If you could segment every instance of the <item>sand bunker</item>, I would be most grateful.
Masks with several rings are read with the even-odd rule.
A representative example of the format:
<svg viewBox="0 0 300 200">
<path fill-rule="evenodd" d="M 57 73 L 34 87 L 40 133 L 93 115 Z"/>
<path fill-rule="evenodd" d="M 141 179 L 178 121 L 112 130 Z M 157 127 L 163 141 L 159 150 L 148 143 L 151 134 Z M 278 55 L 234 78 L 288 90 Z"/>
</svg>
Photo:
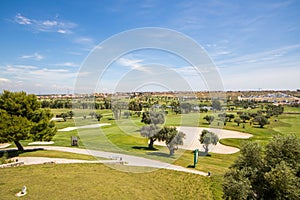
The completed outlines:
<svg viewBox="0 0 300 200">
<path fill-rule="evenodd" d="M 61 129 L 57 130 L 59 131 L 64 132 L 80 129 L 93 128 L 103 127 L 101 126 L 108 126 L 112 124 L 109 123 L 104 123 L 100 124 L 94 124 L 82 126 L 74 127 L 69 127 Z"/>
<path fill-rule="evenodd" d="M 246 139 L 252 137 L 252 135 L 250 134 L 235 131 L 220 129 L 211 128 L 191 127 L 177 127 L 178 130 L 184 132 L 185 134 L 184 145 L 178 147 L 181 148 L 191 150 L 199 149 L 200 151 L 204 151 L 203 145 L 199 142 L 200 135 L 203 129 L 205 129 L 213 132 L 218 135 L 219 139 L 232 138 L 239 138 Z M 237 148 L 223 145 L 219 143 L 216 145 L 211 145 L 209 146 L 210 152 L 222 154 L 230 154 L 238 152 L 240 150 Z M 166 146 L 164 142 L 155 142 L 155 145 Z"/>
</svg>

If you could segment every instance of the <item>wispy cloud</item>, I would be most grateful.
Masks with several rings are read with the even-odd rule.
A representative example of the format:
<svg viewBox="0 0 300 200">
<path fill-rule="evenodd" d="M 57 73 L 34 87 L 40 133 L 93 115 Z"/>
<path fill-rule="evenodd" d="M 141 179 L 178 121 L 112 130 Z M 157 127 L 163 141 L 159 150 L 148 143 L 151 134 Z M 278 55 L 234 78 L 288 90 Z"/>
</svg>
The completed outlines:
<svg viewBox="0 0 300 200">
<path fill-rule="evenodd" d="M 0 78 L 0 84 L 3 83 L 7 83 L 11 82 L 9 79 L 5 78 Z"/>
<path fill-rule="evenodd" d="M 29 18 L 24 16 L 19 13 L 15 16 L 14 21 L 17 23 L 21 25 L 25 25 L 31 28 L 32 30 L 40 32 L 56 32 L 62 34 L 68 34 L 72 33 L 72 29 L 73 29 L 78 25 L 72 22 L 59 20 L 60 19 L 56 18 L 52 20 L 46 19 L 47 20 L 31 19 Z"/>
<path fill-rule="evenodd" d="M 69 67 L 78 67 L 81 65 L 77 64 L 76 64 L 72 62 L 66 62 L 62 63 L 54 64 L 54 66 Z"/>
<path fill-rule="evenodd" d="M 44 56 L 41 55 L 37 53 L 33 53 L 35 54 L 27 55 L 23 55 L 19 58 L 24 59 L 31 59 L 39 61 L 45 58 L 44 57 Z"/>
<path fill-rule="evenodd" d="M 273 50 L 260 52 L 252 54 L 245 55 L 228 59 L 220 60 L 216 62 L 218 66 L 222 66 L 222 65 L 234 67 L 234 66 L 239 65 L 250 63 L 255 64 L 259 63 L 261 64 L 267 61 L 271 61 L 276 60 L 277 62 L 280 57 L 285 57 L 285 55 L 289 55 L 295 51 L 300 50 L 300 44 L 296 44 L 294 45 L 290 45 L 286 46 L 276 49 Z M 274 64 L 273 66 L 269 66 L 270 67 L 274 67 Z M 269 67 L 268 66 L 264 66 L 267 67 Z"/>
<path fill-rule="evenodd" d="M 25 17 L 18 13 L 15 17 L 15 22 L 18 22 L 16 23 L 24 25 L 28 25 L 32 24 L 32 23 L 30 19 Z"/>
<path fill-rule="evenodd" d="M 146 72 L 148 72 L 147 68 L 143 66 L 142 61 L 143 63 L 143 60 L 137 59 L 135 59 L 121 58 L 117 60 L 117 63 L 121 65 L 126 67 L 130 67 L 132 70 L 136 70 Z"/>
</svg>

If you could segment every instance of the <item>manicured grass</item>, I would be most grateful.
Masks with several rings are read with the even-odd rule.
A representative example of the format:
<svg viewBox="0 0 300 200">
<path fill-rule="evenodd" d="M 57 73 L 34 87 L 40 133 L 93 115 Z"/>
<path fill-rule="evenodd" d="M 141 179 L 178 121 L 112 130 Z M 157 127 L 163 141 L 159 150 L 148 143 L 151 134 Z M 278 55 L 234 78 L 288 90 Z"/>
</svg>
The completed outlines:
<svg viewBox="0 0 300 200">
<path fill-rule="evenodd" d="M 94 156 L 90 155 L 80 154 L 65 152 L 52 150 L 48 150 L 37 149 L 33 150 L 26 150 L 23 152 L 15 151 L 17 150 L 12 151 L 8 151 L 8 158 L 17 157 L 40 157 L 59 158 L 73 159 L 84 160 L 98 160 Z M 0 151 L 0 157 L 2 156 L 5 151 Z M 97 158 L 103 160 L 107 160 L 104 158 Z"/>
<path fill-rule="evenodd" d="M 83 160 L 97 160 L 94 156 L 88 155 L 80 154 L 65 152 L 58 151 L 52 150 L 39 150 L 37 151 L 25 152 L 21 154 L 19 154 L 19 157 L 41 157 L 58 158 L 74 159 Z M 106 158 L 102 158 L 100 159 L 104 159 Z"/>
<path fill-rule="evenodd" d="M 50 200 L 60 199 L 150 199 L 213 199 L 212 188 L 214 186 L 210 178 L 198 175 L 166 170 L 157 170 L 150 173 L 127 173 L 114 170 L 102 164 L 60 164 L 58 165 L 45 165 L 25 166 L 14 168 L 6 168 L 0 170 L 1 176 L 0 183 L 1 199 L 18 199 L 15 195 L 26 184 L 28 194 L 21 199 L 52 199 Z"/>
</svg>

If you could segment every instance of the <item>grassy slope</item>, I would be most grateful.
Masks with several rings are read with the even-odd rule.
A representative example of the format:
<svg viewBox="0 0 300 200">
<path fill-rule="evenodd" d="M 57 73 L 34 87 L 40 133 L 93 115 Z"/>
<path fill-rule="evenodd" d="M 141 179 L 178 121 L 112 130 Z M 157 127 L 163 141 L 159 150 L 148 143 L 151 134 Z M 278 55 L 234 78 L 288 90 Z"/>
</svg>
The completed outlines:
<svg viewBox="0 0 300 200">
<path fill-rule="evenodd" d="M 14 196 L 25 184 L 28 189 L 28 194 L 21 199 L 50 199 L 52 200 L 59 199 L 131 199 L 212 199 L 211 186 L 211 179 L 209 178 L 193 174 L 189 174 L 175 171 L 171 172 L 167 170 L 159 170 L 148 173 L 127 173 L 114 170 L 104 165 L 98 164 L 70 164 L 66 165 L 48 165 L 26 166 L 15 168 L 11 168 L 1 169 L 0 189 L 1 193 L 1 199 L 18 199 Z"/>
</svg>

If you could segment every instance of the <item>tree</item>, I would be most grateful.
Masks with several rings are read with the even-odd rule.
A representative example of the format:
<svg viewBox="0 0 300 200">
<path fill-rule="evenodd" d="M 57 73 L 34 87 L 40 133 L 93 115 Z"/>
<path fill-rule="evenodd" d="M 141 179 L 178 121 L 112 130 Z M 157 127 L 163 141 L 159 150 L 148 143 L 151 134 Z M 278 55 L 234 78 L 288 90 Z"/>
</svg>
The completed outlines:
<svg viewBox="0 0 300 200">
<path fill-rule="evenodd" d="M 242 119 L 244 124 L 246 121 L 246 120 L 250 120 L 250 117 L 248 113 L 241 113 L 239 117 L 240 117 L 241 121 Z"/>
<path fill-rule="evenodd" d="M 265 154 L 263 154 L 261 148 L 258 143 L 252 142 L 243 143 L 240 155 L 231 167 L 229 171 L 225 173 L 223 187 L 224 195 L 224 199 L 299 199 L 300 195 L 300 172 L 299 168 L 300 164 L 300 139 L 295 136 L 275 136 L 267 145 Z M 235 193 L 239 193 L 239 191 L 233 189 L 235 185 L 240 186 L 239 188 L 240 192 L 243 191 L 241 197 L 237 198 Z M 247 187 L 243 189 L 242 185 Z M 250 187 L 246 186 L 250 183 Z"/>
<path fill-rule="evenodd" d="M 72 110 L 68 112 L 68 114 L 71 120 L 73 118 L 74 114 L 74 112 Z"/>
<path fill-rule="evenodd" d="M 112 111 L 115 119 L 117 120 L 120 119 L 121 115 L 122 106 L 121 102 L 115 101 L 117 102 L 113 102 L 111 106 Z"/>
<path fill-rule="evenodd" d="M 241 119 L 239 118 L 235 118 L 234 120 L 235 124 L 236 122 L 238 126 L 240 125 L 241 121 Z"/>
<path fill-rule="evenodd" d="M 261 128 L 265 127 L 263 126 L 270 123 L 269 122 L 266 117 L 265 117 L 261 115 L 257 115 L 253 120 L 253 121 L 258 123 L 260 125 L 260 129 Z"/>
<path fill-rule="evenodd" d="M 251 183 L 246 177 L 245 171 L 243 170 L 239 170 L 233 169 L 231 170 L 225 174 L 223 185 L 223 192 L 224 190 L 223 198 L 227 200 L 229 199 L 236 200 L 244 200 L 248 199 L 249 196 L 252 196 Z"/>
<path fill-rule="evenodd" d="M 142 117 L 141 123 L 142 122 L 146 124 L 152 124 L 156 125 L 159 124 L 163 124 L 165 122 L 165 118 L 163 113 L 162 112 L 146 111 L 147 112 L 143 112 Z"/>
<path fill-rule="evenodd" d="M 220 101 L 218 100 L 212 100 L 212 106 L 213 110 L 222 110 L 222 106 Z"/>
<path fill-rule="evenodd" d="M 210 125 L 214 120 L 214 116 L 210 115 L 206 115 L 203 119 L 205 119 Z"/>
<path fill-rule="evenodd" d="M 159 131 L 157 135 L 157 139 L 160 141 L 165 141 L 166 144 L 170 152 L 170 156 L 173 156 L 175 151 L 176 150 L 178 149 L 178 145 L 183 145 L 183 140 L 185 136 L 185 134 L 184 133 L 177 130 L 176 127 L 164 127 Z"/>
<path fill-rule="evenodd" d="M 204 149 L 206 154 L 208 153 L 209 149 L 209 145 L 211 144 L 216 145 L 218 143 L 219 139 L 217 135 L 216 134 L 205 129 L 204 129 L 201 134 L 199 140 L 201 144 L 203 144 Z"/>
<path fill-rule="evenodd" d="M 19 151 L 24 151 L 23 147 L 19 141 L 28 139 L 37 140 L 48 141 L 52 139 L 56 132 L 56 129 L 53 122 L 50 121 L 52 117 L 49 110 L 43 110 L 35 95 L 28 95 L 24 92 L 14 92 L 4 91 L 0 96 L 0 142 L 14 142 L 18 148 Z"/>
<path fill-rule="evenodd" d="M 183 113 L 187 114 L 187 113 L 191 112 L 192 106 L 190 103 L 181 103 L 180 106 L 181 110 L 183 110 Z"/>
<path fill-rule="evenodd" d="M 96 117 L 99 122 L 103 116 L 104 115 L 98 114 L 96 114 L 95 117 Z"/>
<path fill-rule="evenodd" d="M 159 128 L 156 126 L 152 124 L 151 125 L 147 125 L 142 127 L 140 131 L 141 136 L 144 137 L 149 138 L 148 148 L 152 150 L 153 148 L 154 150 L 154 142 L 156 141 L 157 137 L 157 133 L 159 132 Z"/>
<path fill-rule="evenodd" d="M 233 115 L 235 114 L 226 114 L 226 118 L 230 119 L 229 120 L 230 123 L 232 119 L 234 119 L 235 116 Z"/>
</svg>

